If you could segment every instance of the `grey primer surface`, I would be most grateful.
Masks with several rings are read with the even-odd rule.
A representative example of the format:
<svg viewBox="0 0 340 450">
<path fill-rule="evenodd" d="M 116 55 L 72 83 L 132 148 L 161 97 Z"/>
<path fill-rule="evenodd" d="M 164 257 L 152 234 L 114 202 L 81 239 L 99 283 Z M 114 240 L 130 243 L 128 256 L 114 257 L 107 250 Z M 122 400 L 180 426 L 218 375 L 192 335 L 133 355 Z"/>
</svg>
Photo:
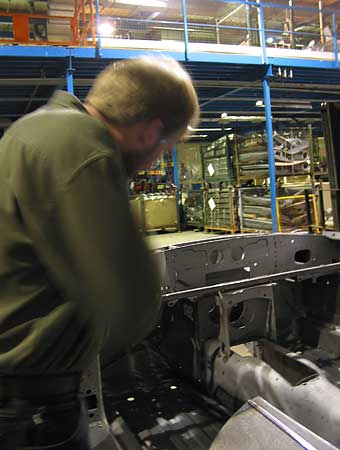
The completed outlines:
<svg viewBox="0 0 340 450">
<path fill-rule="evenodd" d="M 290 417 L 334 445 L 340 448 L 340 371 L 339 273 L 340 250 L 339 243 L 320 236 L 300 234 L 277 234 L 269 236 L 254 235 L 231 237 L 180 245 L 164 249 L 158 253 L 163 270 L 162 352 L 179 371 L 197 381 L 233 413 L 241 404 L 258 395 Z M 248 352 L 240 354 L 234 347 L 244 343 Z"/>
<path fill-rule="evenodd" d="M 339 303 L 340 261 L 340 242 L 325 237 L 302 234 L 278 234 L 223 237 L 167 247 L 154 253 L 162 272 L 162 312 L 159 325 L 155 333 L 142 344 L 153 357 L 151 362 L 141 354 L 131 354 L 129 364 L 118 363 L 119 370 L 110 372 L 112 398 L 118 395 L 119 401 L 112 401 L 105 412 L 117 411 L 117 416 L 108 426 L 103 407 L 98 369 L 85 379 L 84 395 L 96 400 L 89 409 L 91 425 L 91 442 L 94 449 L 101 450 L 149 448 L 163 450 L 199 448 L 203 450 L 216 450 L 222 448 L 241 449 L 246 438 L 247 450 L 281 448 L 331 449 L 340 447 L 340 310 Z M 169 393 L 169 386 L 175 382 L 182 396 L 196 388 L 202 393 L 199 415 L 203 417 L 213 407 L 216 412 L 219 407 L 225 413 L 223 423 L 231 417 L 215 439 L 221 425 L 214 423 L 215 434 L 209 441 L 207 432 L 202 433 L 206 441 L 198 438 L 204 425 L 197 421 L 194 431 L 185 428 L 174 436 L 174 428 L 186 423 L 191 428 L 193 416 L 191 407 L 177 410 L 170 394 L 166 394 L 166 401 L 157 409 L 162 410 L 163 418 L 155 418 L 155 428 L 148 416 L 153 401 L 160 404 L 164 389 Z M 151 386 L 151 375 L 157 364 L 164 360 L 172 374 L 155 375 L 156 382 Z M 129 387 L 120 390 L 118 384 L 127 381 L 132 372 L 134 376 Z M 130 406 L 125 399 L 131 395 L 142 399 L 139 407 L 137 401 Z M 147 426 L 136 427 L 137 414 Z M 179 404 L 183 406 L 186 402 L 178 396 Z M 142 387 L 139 392 L 133 390 L 137 384 Z M 141 362 L 145 372 L 137 370 Z"/>
<path fill-rule="evenodd" d="M 301 448 L 311 450 L 336 450 L 336 448 L 292 419 L 285 415 L 263 399 L 259 398 L 253 400 L 249 400 L 225 425 L 212 445 L 211 450 L 278 450 L 301 450 Z"/>
</svg>

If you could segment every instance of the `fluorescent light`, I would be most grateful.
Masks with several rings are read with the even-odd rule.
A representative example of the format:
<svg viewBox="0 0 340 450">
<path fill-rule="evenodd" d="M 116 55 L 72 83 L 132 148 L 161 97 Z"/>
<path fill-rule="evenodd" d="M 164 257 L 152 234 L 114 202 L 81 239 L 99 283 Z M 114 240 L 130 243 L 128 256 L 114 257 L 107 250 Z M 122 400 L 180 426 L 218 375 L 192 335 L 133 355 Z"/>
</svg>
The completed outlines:
<svg viewBox="0 0 340 450">
<path fill-rule="evenodd" d="M 231 131 L 233 129 L 231 128 L 226 128 L 226 131 Z"/>
<path fill-rule="evenodd" d="M 192 135 L 188 137 L 189 139 L 196 138 L 205 138 L 209 136 L 206 134 L 200 134 L 202 135 L 198 134 L 200 135 Z"/>
<path fill-rule="evenodd" d="M 182 31 L 184 30 L 183 26 L 182 28 L 178 27 L 173 27 L 157 26 L 153 26 L 152 29 L 164 30 L 173 31 Z M 191 32 L 197 32 L 197 30 L 188 28 L 188 31 Z M 203 31 L 205 31 L 204 29 Z"/>
<path fill-rule="evenodd" d="M 114 31 L 114 27 L 109 23 L 108 22 L 104 22 L 99 25 L 99 32 L 101 36 L 105 37 L 110 37 L 112 36 Z"/>
<path fill-rule="evenodd" d="M 195 132 L 199 132 L 216 131 L 223 131 L 222 128 L 193 128 L 190 126 L 188 126 L 188 130 L 191 131 Z"/>
<path fill-rule="evenodd" d="M 272 99 L 271 106 L 273 108 L 279 108 L 306 109 L 314 109 L 309 101 L 299 100 L 294 101 L 283 99 Z M 263 100 L 259 100 L 257 101 L 256 102 L 256 106 L 259 107 L 263 107 L 265 106 Z"/>
<path fill-rule="evenodd" d="M 146 20 L 152 20 L 156 18 L 161 14 L 159 13 L 161 12 L 157 11 L 155 12 L 154 12 L 148 16 Z"/>
<path fill-rule="evenodd" d="M 228 116 L 223 119 L 223 122 L 227 122 L 240 121 L 238 122 L 245 121 L 260 121 L 258 122 L 264 121 L 266 120 L 265 116 Z"/>
<path fill-rule="evenodd" d="M 167 7 L 168 5 L 167 0 L 117 0 L 116 3 L 123 4 L 134 5 L 138 6 L 157 7 Z"/>
<path fill-rule="evenodd" d="M 221 114 L 221 118 L 224 119 L 226 119 L 228 115 L 229 114 L 225 112 Z"/>
</svg>

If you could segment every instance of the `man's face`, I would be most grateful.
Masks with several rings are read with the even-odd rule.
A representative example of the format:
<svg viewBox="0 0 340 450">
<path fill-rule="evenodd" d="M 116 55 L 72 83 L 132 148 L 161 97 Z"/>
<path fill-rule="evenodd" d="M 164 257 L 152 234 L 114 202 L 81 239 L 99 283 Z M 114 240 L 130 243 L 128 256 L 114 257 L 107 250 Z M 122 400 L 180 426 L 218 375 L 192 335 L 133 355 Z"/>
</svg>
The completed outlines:
<svg viewBox="0 0 340 450">
<path fill-rule="evenodd" d="M 161 140 L 160 137 L 157 137 L 157 141 L 153 143 L 148 143 L 143 147 L 137 150 L 131 149 L 127 151 L 122 153 L 124 164 L 127 171 L 128 176 L 131 176 L 139 170 L 147 169 L 151 166 L 152 162 L 158 159 L 161 155 L 167 151 L 171 151 L 179 140 L 180 140 L 184 133 L 185 132 L 181 131 L 171 136 L 164 140 Z"/>
</svg>

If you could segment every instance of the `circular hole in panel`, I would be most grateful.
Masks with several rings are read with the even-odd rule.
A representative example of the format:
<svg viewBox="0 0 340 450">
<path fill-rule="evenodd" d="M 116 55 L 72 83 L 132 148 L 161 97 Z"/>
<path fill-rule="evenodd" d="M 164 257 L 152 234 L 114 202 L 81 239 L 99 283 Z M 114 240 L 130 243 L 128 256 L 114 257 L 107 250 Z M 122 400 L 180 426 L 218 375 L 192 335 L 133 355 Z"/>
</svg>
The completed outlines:
<svg viewBox="0 0 340 450">
<path fill-rule="evenodd" d="M 294 258 L 296 263 L 304 264 L 309 262 L 311 259 L 312 255 L 310 250 L 308 249 L 302 249 L 304 250 L 300 250 L 295 253 L 295 257 Z"/>
<path fill-rule="evenodd" d="M 210 259 L 212 263 L 213 264 L 219 264 L 223 263 L 224 260 L 224 256 L 222 250 L 218 249 L 214 250 L 213 250 L 210 255 Z"/>
<path fill-rule="evenodd" d="M 231 254 L 233 260 L 235 261 L 239 261 L 243 260 L 245 256 L 243 248 L 238 246 L 234 246 L 232 249 Z"/>
<path fill-rule="evenodd" d="M 215 305 L 213 305 L 209 311 L 209 318 L 213 323 L 218 324 L 220 321 L 220 312 L 218 307 L 215 303 Z"/>
<path fill-rule="evenodd" d="M 245 306 L 244 302 L 239 302 L 241 303 L 234 304 L 231 309 L 230 312 L 230 322 L 234 325 L 241 319 L 244 314 L 245 310 Z"/>
</svg>

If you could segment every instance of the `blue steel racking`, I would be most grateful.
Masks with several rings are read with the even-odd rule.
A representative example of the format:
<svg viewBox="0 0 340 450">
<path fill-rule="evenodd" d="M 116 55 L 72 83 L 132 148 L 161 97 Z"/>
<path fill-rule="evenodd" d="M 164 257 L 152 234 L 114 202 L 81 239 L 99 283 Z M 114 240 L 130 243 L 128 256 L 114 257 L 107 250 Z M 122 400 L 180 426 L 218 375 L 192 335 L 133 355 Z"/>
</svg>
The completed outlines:
<svg viewBox="0 0 340 450">
<path fill-rule="evenodd" d="M 271 100 L 271 82 L 276 67 L 288 67 L 298 71 L 303 78 L 304 73 L 317 79 L 329 83 L 328 77 L 331 77 L 335 86 L 340 83 L 337 30 L 337 12 L 325 7 L 322 11 L 332 17 L 333 39 L 333 50 L 334 58 L 330 60 L 292 57 L 288 58 L 283 55 L 268 55 L 266 44 L 266 33 L 264 15 L 264 9 L 268 7 L 294 10 L 319 12 L 320 10 L 308 7 L 291 6 L 242 0 L 217 0 L 224 3 L 243 4 L 257 8 L 259 17 L 259 26 L 258 30 L 260 37 L 261 51 L 259 55 L 223 53 L 214 53 L 191 51 L 190 46 L 186 8 L 186 0 L 182 0 L 184 39 L 184 51 L 163 51 L 162 53 L 170 56 L 184 63 L 190 68 L 200 74 L 204 74 L 205 69 L 208 73 L 212 67 L 214 71 L 225 70 L 232 72 L 231 68 L 238 67 L 242 74 L 255 70 L 258 79 L 262 79 L 268 141 L 269 168 L 273 222 L 273 232 L 277 232 L 276 199 L 275 168 L 273 146 L 273 134 Z M 23 67 L 27 61 L 33 59 L 39 64 L 45 65 L 42 61 L 48 59 L 54 62 L 56 67 L 65 65 L 66 60 L 66 66 L 64 72 L 68 92 L 83 91 L 81 85 L 75 90 L 73 77 L 79 62 L 85 71 L 91 72 L 91 78 L 109 61 L 113 60 L 136 57 L 146 53 L 144 49 L 102 48 L 100 32 L 97 36 L 96 47 L 69 47 L 21 45 L 0 45 L 0 53 L 6 66 L 6 60 L 9 64 L 7 71 L 9 78 L 20 77 L 21 73 L 20 68 L 13 61 L 20 57 Z M 232 90 L 206 101 L 202 105 L 206 106 L 219 101 L 225 97 L 238 93 L 243 87 Z M 99 8 L 99 0 L 95 0 L 97 31 L 100 23 Z M 34 100 L 34 94 L 27 94 L 30 106 Z M 40 77 L 40 85 L 38 80 L 36 86 L 45 86 L 44 78 Z M 62 79 L 56 77 L 62 86 Z M 27 79 L 27 86 L 32 82 Z M 316 95 L 311 91 L 310 96 Z M 11 113 L 6 115 L 11 118 Z"/>
</svg>

